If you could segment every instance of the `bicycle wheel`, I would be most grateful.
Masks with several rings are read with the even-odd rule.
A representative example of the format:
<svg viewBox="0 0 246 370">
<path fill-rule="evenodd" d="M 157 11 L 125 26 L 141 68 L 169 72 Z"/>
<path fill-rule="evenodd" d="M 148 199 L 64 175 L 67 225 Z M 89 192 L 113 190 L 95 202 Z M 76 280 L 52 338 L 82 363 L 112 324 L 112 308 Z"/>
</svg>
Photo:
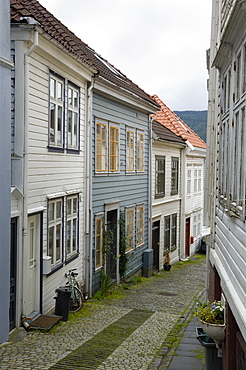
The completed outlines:
<svg viewBox="0 0 246 370">
<path fill-rule="evenodd" d="M 80 310 L 83 305 L 83 295 L 79 288 L 78 289 L 75 285 L 74 287 L 72 287 L 71 295 L 69 305 L 69 311 L 70 313 L 74 313 Z"/>
</svg>

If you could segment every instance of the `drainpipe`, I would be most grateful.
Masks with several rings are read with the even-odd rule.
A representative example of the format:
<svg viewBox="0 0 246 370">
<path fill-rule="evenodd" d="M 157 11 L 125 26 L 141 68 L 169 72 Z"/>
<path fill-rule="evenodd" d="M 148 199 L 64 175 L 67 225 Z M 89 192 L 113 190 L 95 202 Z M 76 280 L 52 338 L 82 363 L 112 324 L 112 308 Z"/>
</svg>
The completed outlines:
<svg viewBox="0 0 246 370">
<path fill-rule="evenodd" d="M 38 45 L 38 30 L 34 29 L 34 33 L 33 42 L 32 46 L 28 49 L 24 56 L 24 149 L 23 156 L 24 160 L 23 167 L 23 231 L 22 229 L 23 235 L 22 237 L 23 241 L 23 249 L 28 247 L 28 242 L 27 238 L 28 224 L 28 166 L 29 144 L 29 58 L 31 54 L 36 48 Z M 26 274 L 24 274 L 23 279 L 23 285 L 27 286 L 27 281 L 24 281 Z M 23 267 L 25 268 L 26 265 L 25 260 L 25 252 L 24 254 Z M 24 297 L 23 303 L 25 303 L 25 298 Z"/>
<path fill-rule="evenodd" d="M 85 198 L 86 218 L 85 216 L 86 222 L 85 231 L 86 239 L 85 252 L 86 254 L 84 258 L 85 262 L 85 292 L 89 298 L 92 294 L 92 227 L 93 223 L 92 202 L 92 173 L 91 140 L 92 115 L 93 93 L 92 91 L 94 87 L 94 77 L 87 91 L 87 100 L 88 98 L 87 114 L 86 139 L 86 149 L 85 153 L 87 153 L 86 160 L 86 194 Z"/>
<path fill-rule="evenodd" d="M 148 210 L 148 248 L 151 249 L 152 249 L 152 123 L 156 117 L 156 115 L 155 113 L 153 117 L 149 117 L 149 171 L 148 190 L 148 201 L 149 205 Z"/>
<path fill-rule="evenodd" d="M 181 150 L 181 191 L 180 212 L 180 247 L 179 256 L 180 260 L 182 260 L 186 258 L 185 251 L 185 198 L 186 194 L 185 193 L 186 173 L 186 147 Z"/>
</svg>

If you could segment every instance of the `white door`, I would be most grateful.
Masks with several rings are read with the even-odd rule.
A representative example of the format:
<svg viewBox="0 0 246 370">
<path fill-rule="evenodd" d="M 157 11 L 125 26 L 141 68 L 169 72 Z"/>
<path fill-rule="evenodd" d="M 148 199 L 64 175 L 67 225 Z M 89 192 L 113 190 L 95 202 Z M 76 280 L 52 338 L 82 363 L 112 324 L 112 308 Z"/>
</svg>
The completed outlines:
<svg viewBox="0 0 246 370">
<path fill-rule="evenodd" d="M 39 279 L 39 275 L 40 257 L 39 259 L 40 251 L 40 215 L 35 215 L 28 218 L 28 245 L 28 274 L 27 305 L 27 310 L 28 314 L 29 314 L 35 311 L 39 311 L 39 292 L 40 288 Z"/>
</svg>

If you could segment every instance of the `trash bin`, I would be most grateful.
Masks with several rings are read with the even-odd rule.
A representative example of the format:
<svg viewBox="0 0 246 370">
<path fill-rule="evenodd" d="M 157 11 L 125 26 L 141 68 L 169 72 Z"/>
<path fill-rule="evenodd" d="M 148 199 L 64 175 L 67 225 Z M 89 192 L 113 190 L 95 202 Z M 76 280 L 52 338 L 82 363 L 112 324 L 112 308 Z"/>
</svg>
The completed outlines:
<svg viewBox="0 0 246 370">
<path fill-rule="evenodd" d="M 69 287 L 63 286 L 64 287 L 60 287 L 54 291 L 58 294 L 57 295 L 55 298 L 56 302 L 55 309 L 55 315 L 62 316 L 62 321 L 68 321 L 69 307 L 71 293 L 71 289 Z"/>
<path fill-rule="evenodd" d="M 222 370 L 222 357 L 218 357 L 218 348 L 216 348 L 216 345 L 212 338 L 211 338 L 205 333 L 201 327 L 196 327 L 196 332 L 197 338 L 199 341 L 206 349 L 205 361 L 206 365 L 206 370 Z"/>
</svg>

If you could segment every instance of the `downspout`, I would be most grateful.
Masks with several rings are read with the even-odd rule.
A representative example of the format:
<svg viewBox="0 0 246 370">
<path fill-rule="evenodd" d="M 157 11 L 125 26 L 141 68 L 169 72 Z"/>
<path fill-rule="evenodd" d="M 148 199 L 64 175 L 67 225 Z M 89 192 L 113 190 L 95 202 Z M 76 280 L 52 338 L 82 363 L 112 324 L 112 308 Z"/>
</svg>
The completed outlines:
<svg viewBox="0 0 246 370">
<path fill-rule="evenodd" d="M 32 46 L 28 49 L 24 56 L 24 146 L 23 159 L 24 157 L 23 166 L 23 227 L 22 233 L 23 246 L 22 244 L 23 249 L 27 247 L 28 243 L 27 237 L 28 227 L 28 166 L 29 144 L 29 58 L 31 54 L 36 48 L 38 45 L 38 30 L 34 29 L 34 33 L 33 42 Z M 23 266 L 26 266 L 25 261 L 25 252 L 23 255 Z M 25 276 L 26 278 L 26 273 L 23 277 L 23 286 L 28 284 L 24 280 Z M 23 296 L 23 303 L 25 303 L 25 300 Z"/>
<path fill-rule="evenodd" d="M 185 250 L 185 200 L 186 194 L 185 194 L 186 174 L 186 147 L 182 149 L 181 154 L 181 191 L 180 212 L 180 247 L 179 256 L 180 260 L 182 260 L 186 259 Z"/>
<path fill-rule="evenodd" d="M 92 106 L 93 102 L 93 93 L 92 91 L 94 87 L 94 76 L 91 83 L 87 90 L 87 94 L 88 104 L 87 108 L 86 145 L 86 151 L 87 155 L 86 162 L 86 197 L 85 202 L 86 210 L 86 214 L 85 221 L 86 219 L 85 233 L 86 237 L 85 256 L 85 292 L 89 298 L 92 294 L 92 227 L 93 223 L 92 202 L 92 159 L 91 152 L 92 148 L 91 143 L 92 122 L 93 112 Z"/>
<path fill-rule="evenodd" d="M 152 249 L 152 124 L 155 118 L 156 118 L 156 114 L 154 114 L 153 117 L 150 117 L 149 115 L 149 170 L 148 189 L 148 205 L 149 203 L 148 212 L 148 248 L 151 249 Z"/>
</svg>

